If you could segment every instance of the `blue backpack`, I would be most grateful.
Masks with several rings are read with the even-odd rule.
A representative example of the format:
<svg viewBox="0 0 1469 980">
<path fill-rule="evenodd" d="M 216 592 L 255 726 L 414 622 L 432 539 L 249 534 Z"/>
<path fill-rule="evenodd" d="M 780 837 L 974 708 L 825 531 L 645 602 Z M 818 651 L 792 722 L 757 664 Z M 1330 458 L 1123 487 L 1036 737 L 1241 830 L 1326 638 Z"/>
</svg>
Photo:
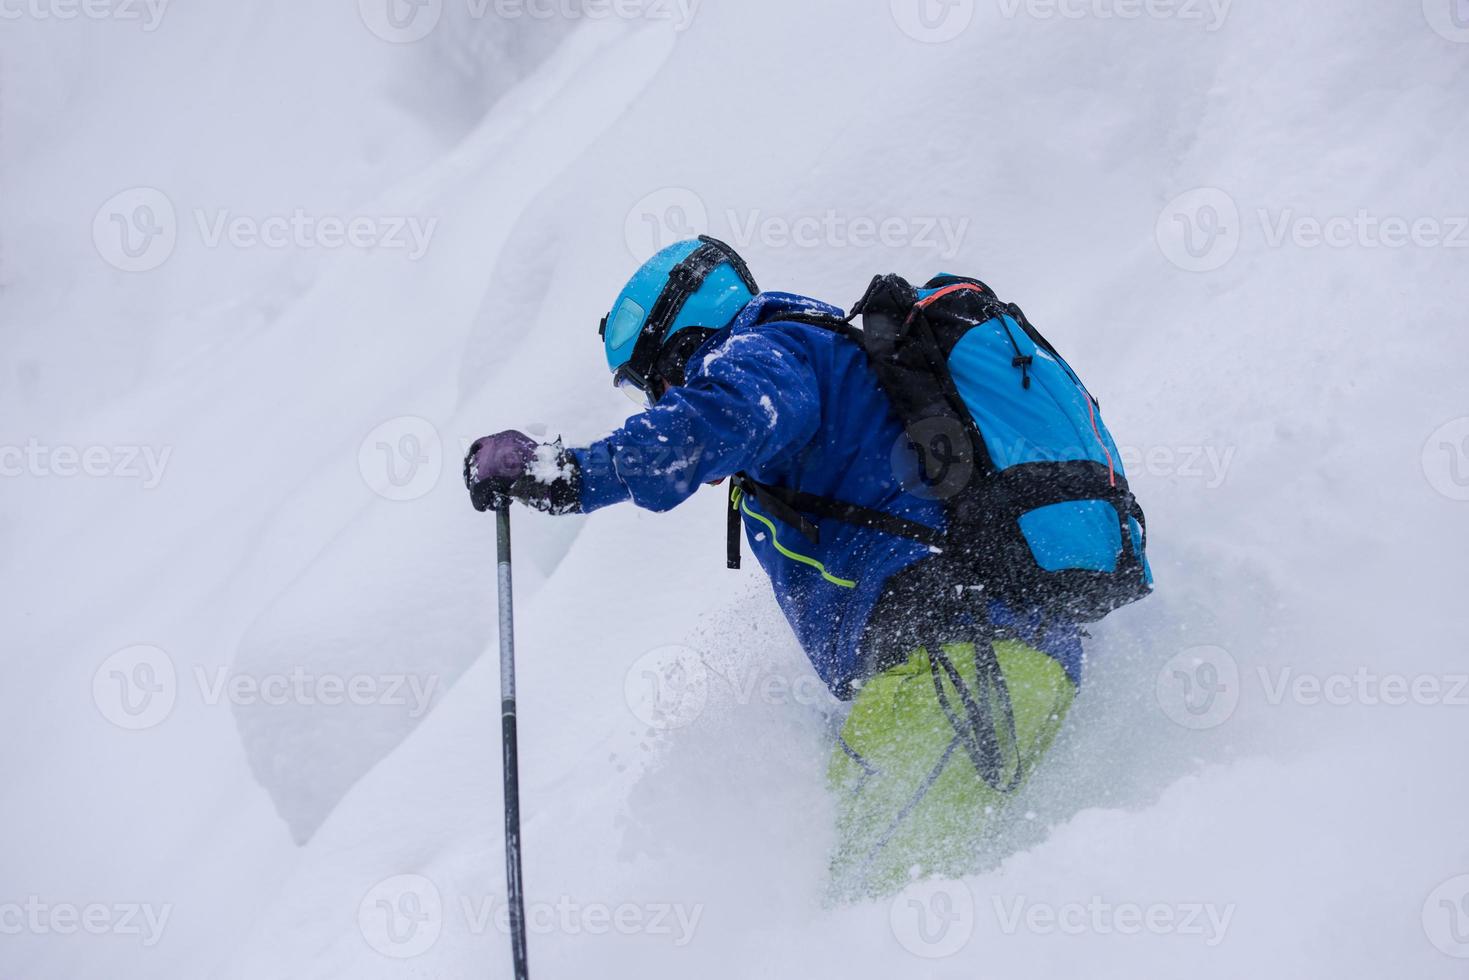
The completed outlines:
<svg viewBox="0 0 1469 980">
<path fill-rule="evenodd" d="M 1101 417 L 1100 405 L 1055 348 L 1034 328 L 1017 305 L 1002 303 L 988 286 L 976 279 L 941 274 L 918 289 L 896 275 L 877 276 L 847 319 L 822 322 L 861 345 L 908 435 L 912 456 L 903 461 L 905 487 L 911 492 L 945 502 L 949 517 L 946 534 L 872 509 L 745 481 L 744 489 L 808 535 L 814 530 L 801 512 L 843 520 L 926 542 L 956 569 L 956 577 L 981 583 L 987 593 L 1015 606 L 1091 622 L 1150 593 L 1153 579 L 1146 558 L 1145 516 L 1129 488 L 1116 445 Z M 849 324 L 860 313 L 862 330 Z"/>
</svg>

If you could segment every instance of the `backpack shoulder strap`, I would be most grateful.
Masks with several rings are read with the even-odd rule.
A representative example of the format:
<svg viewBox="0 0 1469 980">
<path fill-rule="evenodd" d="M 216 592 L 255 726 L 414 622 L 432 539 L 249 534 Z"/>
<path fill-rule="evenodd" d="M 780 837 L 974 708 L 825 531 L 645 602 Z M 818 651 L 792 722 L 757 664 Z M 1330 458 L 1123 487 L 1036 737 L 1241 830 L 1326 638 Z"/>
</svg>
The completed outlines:
<svg viewBox="0 0 1469 980">
<path fill-rule="evenodd" d="M 918 300 L 917 290 L 903 278 L 895 274 L 874 276 L 864 294 L 851 308 L 851 316 L 862 316 L 864 343 L 869 353 L 876 357 L 890 356 L 906 322 Z"/>
<path fill-rule="evenodd" d="M 945 532 L 883 511 L 787 488 L 762 484 L 741 473 L 732 478 L 731 501 L 727 531 L 727 567 L 740 568 L 740 520 L 734 497 L 736 490 L 752 498 L 768 515 L 794 528 L 814 544 L 819 544 L 819 530 L 806 515 L 829 518 L 919 542 L 941 552 L 948 542 Z M 828 329 L 856 343 L 871 358 L 892 350 L 901 328 L 917 300 L 917 291 L 898 275 L 877 276 L 846 318 L 811 312 L 794 312 L 781 315 L 778 322 L 794 322 Z M 864 328 L 853 325 L 852 319 L 862 315 Z M 878 344 L 871 343 L 877 334 Z"/>
<path fill-rule="evenodd" d="M 797 323 L 826 329 L 852 340 L 860 345 L 862 341 L 862 331 L 851 322 L 851 317 L 844 318 L 812 312 L 797 312 L 783 314 L 769 322 L 774 323 Z"/>
<path fill-rule="evenodd" d="M 875 509 L 786 488 L 757 485 L 764 493 L 766 499 L 775 501 L 798 517 L 803 512 L 910 539 L 941 550 L 947 541 L 944 533 L 926 525 Z"/>
<path fill-rule="evenodd" d="M 733 486 L 753 498 L 767 514 L 793 527 L 814 544 L 820 544 L 819 529 L 807 518 L 807 514 L 828 518 L 913 540 L 941 550 L 947 541 L 945 533 L 926 525 L 875 509 L 832 499 L 788 488 L 759 483 L 744 474 L 737 474 L 733 479 Z"/>
</svg>

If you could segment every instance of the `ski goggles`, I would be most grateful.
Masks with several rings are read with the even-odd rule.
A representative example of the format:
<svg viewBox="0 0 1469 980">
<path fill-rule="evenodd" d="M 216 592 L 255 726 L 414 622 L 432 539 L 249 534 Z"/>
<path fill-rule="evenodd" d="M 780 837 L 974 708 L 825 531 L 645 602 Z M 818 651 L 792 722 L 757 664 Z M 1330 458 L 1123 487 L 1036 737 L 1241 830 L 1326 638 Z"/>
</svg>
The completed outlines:
<svg viewBox="0 0 1469 980">
<path fill-rule="evenodd" d="M 619 367 L 614 375 L 614 386 L 636 404 L 643 408 L 652 407 L 656 400 L 652 392 L 652 388 L 647 379 L 629 363 Z"/>
</svg>

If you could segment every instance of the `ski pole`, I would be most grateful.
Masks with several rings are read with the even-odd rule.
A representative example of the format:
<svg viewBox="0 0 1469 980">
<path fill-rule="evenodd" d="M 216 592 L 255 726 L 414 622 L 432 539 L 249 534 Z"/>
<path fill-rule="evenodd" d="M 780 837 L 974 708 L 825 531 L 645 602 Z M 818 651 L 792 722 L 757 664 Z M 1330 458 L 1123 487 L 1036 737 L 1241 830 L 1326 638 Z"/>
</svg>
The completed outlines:
<svg viewBox="0 0 1469 980">
<path fill-rule="evenodd" d="M 506 875 L 514 977 L 518 980 L 528 980 L 528 969 L 521 856 L 513 614 L 509 501 L 497 507 L 497 562 L 502 726 Z"/>
</svg>

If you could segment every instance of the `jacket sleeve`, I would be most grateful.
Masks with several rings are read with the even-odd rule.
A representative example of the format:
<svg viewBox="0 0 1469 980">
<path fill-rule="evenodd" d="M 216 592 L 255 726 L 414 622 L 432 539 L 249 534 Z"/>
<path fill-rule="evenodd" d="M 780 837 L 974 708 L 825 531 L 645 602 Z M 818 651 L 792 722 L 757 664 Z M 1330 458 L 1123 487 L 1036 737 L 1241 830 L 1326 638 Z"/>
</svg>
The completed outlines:
<svg viewBox="0 0 1469 980">
<path fill-rule="evenodd" d="M 689 365 L 687 384 L 669 390 L 654 407 L 628 420 L 621 428 L 587 448 L 572 450 L 580 467 L 582 511 L 590 512 L 627 499 L 654 512 L 669 510 L 692 495 L 702 483 L 721 479 L 801 451 L 814 437 L 819 427 L 820 407 L 816 375 L 804 349 L 790 337 L 769 328 L 734 333 Z"/>
</svg>

